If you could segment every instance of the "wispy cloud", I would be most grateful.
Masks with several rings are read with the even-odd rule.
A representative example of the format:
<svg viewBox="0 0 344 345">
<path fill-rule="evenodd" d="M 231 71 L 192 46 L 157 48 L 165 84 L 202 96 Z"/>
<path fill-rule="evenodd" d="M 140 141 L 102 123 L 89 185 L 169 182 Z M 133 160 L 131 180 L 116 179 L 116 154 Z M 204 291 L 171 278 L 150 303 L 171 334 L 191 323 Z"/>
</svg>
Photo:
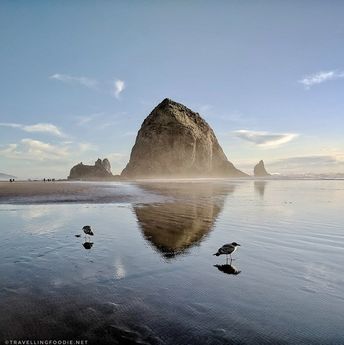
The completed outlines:
<svg viewBox="0 0 344 345">
<path fill-rule="evenodd" d="M 294 173 L 321 174 L 342 173 L 344 166 L 344 153 L 339 154 L 316 155 L 298 156 L 285 158 L 271 161 L 269 164 L 273 169 L 288 173 Z"/>
<path fill-rule="evenodd" d="M 306 89 L 310 89 L 312 86 L 323 83 L 329 81 L 344 78 L 344 72 L 335 70 L 332 70 L 328 71 L 322 71 L 312 74 L 306 76 L 298 82 L 304 85 Z"/>
<path fill-rule="evenodd" d="M 119 98 L 121 93 L 122 93 L 126 86 L 124 81 L 119 79 L 118 79 L 114 81 L 114 95 L 117 99 Z"/>
<path fill-rule="evenodd" d="M 91 151 L 95 151 L 99 148 L 97 146 L 91 143 L 87 143 L 83 142 L 78 144 L 78 147 L 81 152 Z"/>
<path fill-rule="evenodd" d="M 311 165 L 314 166 L 324 165 L 328 165 L 333 164 L 339 162 L 339 161 L 335 156 L 329 155 L 312 155 L 310 156 L 304 156 L 290 157 L 279 160 L 274 161 L 270 164 L 271 166 L 280 165 L 284 165 L 288 167 L 289 168 L 299 167 L 299 166 L 303 167 Z"/>
<path fill-rule="evenodd" d="M 64 137 L 65 135 L 58 127 L 52 124 L 48 123 L 39 123 L 32 125 L 27 125 L 15 123 L 0 123 L 0 127 L 4 127 L 17 128 L 31 133 L 34 132 L 46 133 L 61 137 Z"/>
<path fill-rule="evenodd" d="M 298 136 L 298 134 L 292 133 L 271 133 L 263 131 L 242 130 L 238 130 L 233 132 L 237 137 L 255 144 L 258 146 L 266 148 L 272 148 L 277 147 L 288 142 L 292 140 Z"/>
<path fill-rule="evenodd" d="M 49 77 L 51 79 L 57 80 L 65 83 L 74 84 L 78 84 L 91 89 L 97 89 L 98 85 L 98 81 L 90 78 L 81 76 L 81 77 L 76 76 L 72 76 L 65 74 L 60 74 L 56 73 L 58 74 L 54 74 Z"/>
<path fill-rule="evenodd" d="M 88 115 L 80 116 L 76 116 L 76 122 L 78 126 L 86 127 L 90 127 L 93 129 L 100 129 L 100 130 L 117 125 L 118 124 L 118 120 L 119 114 L 109 114 L 102 112 L 98 113 L 96 113 Z M 120 113 L 121 115 L 126 114 L 124 113 Z"/>
<path fill-rule="evenodd" d="M 66 74 L 61 74 L 57 73 L 50 76 L 49 79 L 56 80 L 68 84 L 80 85 L 87 88 L 95 90 L 99 92 L 112 95 L 118 99 L 120 99 L 120 96 L 126 87 L 125 81 L 120 79 L 112 80 L 109 85 L 109 81 L 100 81 L 88 77 L 80 76 L 74 76 Z"/>
<path fill-rule="evenodd" d="M 1 155 L 5 157 L 14 159 L 35 160 L 54 160 L 66 158 L 68 155 L 68 149 L 66 146 L 56 145 L 37 140 L 27 138 L 22 140 L 17 144 L 9 144 L 4 148 L 0 150 Z"/>
<path fill-rule="evenodd" d="M 0 147 L 0 152 L 1 156 L 12 159 L 16 159 L 30 161 L 50 161 L 54 160 L 67 161 L 73 160 L 73 157 L 77 157 L 76 160 L 80 159 L 81 155 L 90 152 L 99 150 L 94 144 L 85 142 L 75 143 L 71 141 L 64 141 L 56 143 L 51 143 L 29 138 L 24 138 L 17 143 L 13 143 Z"/>
<path fill-rule="evenodd" d="M 88 115 L 78 116 L 76 117 L 77 121 L 77 124 L 81 126 L 88 125 L 93 122 L 97 120 L 105 114 L 103 113 L 95 113 Z"/>
</svg>

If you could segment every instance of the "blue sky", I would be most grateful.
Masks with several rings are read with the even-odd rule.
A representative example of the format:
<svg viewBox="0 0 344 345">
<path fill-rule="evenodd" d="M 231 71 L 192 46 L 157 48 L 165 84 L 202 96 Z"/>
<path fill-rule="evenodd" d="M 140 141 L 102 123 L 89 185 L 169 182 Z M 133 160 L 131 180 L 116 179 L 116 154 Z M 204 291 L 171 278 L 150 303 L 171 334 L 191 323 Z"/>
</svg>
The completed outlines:
<svg viewBox="0 0 344 345">
<path fill-rule="evenodd" d="M 32 1 L 0 1 L 1 78 L 0 127 L 0 172 L 10 173 L 20 177 L 66 177 L 71 166 L 79 162 L 92 163 L 99 157 L 109 157 L 115 173 L 119 173 L 127 161 L 138 130 L 143 120 L 160 101 L 167 97 L 182 103 L 201 114 L 213 128 L 228 158 L 238 167 L 250 174 L 256 161 L 263 158 L 269 171 L 281 173 L 344 172 L 344 93 L 344 2 L 340 1 L 108 1 Z"/>
</svg>

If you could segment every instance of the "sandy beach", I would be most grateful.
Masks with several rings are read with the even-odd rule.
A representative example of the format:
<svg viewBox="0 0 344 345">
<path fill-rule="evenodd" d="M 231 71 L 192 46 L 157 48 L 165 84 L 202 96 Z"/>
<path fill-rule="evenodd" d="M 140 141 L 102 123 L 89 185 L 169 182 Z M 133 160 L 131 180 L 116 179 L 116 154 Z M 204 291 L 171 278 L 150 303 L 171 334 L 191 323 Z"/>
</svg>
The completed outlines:
<svg viewBox="0 0 344 345">
<path fill-rule="evenodd" d="M 41 202 L 71 202 L 75 201 L 88 202 L 99 202 L 122 201 L 129 200 L 125 192 L 123 195 L 123 191 L 119 185 L 117 189 L 116 183 L 102 182 L 86 182 L 56 181 L 52 182 L 34 181 L 21 181 L 13 183 L 5 182 L 0 182 L 0 203 Z"/>
</svg>

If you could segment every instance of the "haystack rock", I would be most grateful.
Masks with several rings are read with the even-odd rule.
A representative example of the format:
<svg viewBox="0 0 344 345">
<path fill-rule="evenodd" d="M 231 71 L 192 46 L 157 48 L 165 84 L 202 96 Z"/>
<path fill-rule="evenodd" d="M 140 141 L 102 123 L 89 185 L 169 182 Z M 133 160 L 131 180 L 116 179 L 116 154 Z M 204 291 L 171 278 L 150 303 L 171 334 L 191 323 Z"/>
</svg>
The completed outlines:
<svg viewBox="0 0 344 345">
<path fill-rule="evenodd" d="M 270 176 L 270 174 L 266 171 L 263 160 L 260 160 L 258 164 L 254 166 L 254 176 L 259 177 Z"/>
<path fill-rule="evenodd" d="M 228 160 L 217 140 L 213 131 L 204 119 L 203 120 L 199 114 L 194 112 L 183 105 L 166 98 L 156 107 L 144 121 L 137 135 L 135 144 L 131 152 L 130 160 L 126 167 L 122 172 L 121 176 L 127 178 L 175 177 L 241 177 L 247 175 L 234 167 Z"/>
<path fill-rule="evenodd" d="M 82 162 L 76 165 L 70 170 L 70 174 L 67 179 L 79 179 L 83 180 L 92 179 L 106 179 L 114 177 L 111 172 L 111 166 L 109 160 L 106 158 L 102 160 L 98 158 L 94 165 L 84 165 Z"/>
</svg>

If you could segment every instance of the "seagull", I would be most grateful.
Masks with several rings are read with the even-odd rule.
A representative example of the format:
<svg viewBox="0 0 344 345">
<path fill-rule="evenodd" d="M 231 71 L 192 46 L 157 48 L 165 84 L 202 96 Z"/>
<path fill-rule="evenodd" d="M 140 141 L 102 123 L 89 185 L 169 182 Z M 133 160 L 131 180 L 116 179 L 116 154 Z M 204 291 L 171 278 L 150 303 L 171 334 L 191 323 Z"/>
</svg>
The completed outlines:
<svg viewBox="0 0 344 345">
<path fill-rule="evenodd" d="M 82 229 L 83 230 L 85 234 L 85 238 L 86 238 L 88 234 L 88 236 L 93 236 L 94 234 L 92 231 L 90 226 L 89 225 L 85 225 Z"/>
<path fill-rule="evenodd" d="M 230 257 L 232 262 L 232 259 L 231 254 L 238 248 L 236 247 L 241 245 L 235 242 L 233 242 L 229 244 L 225 244 L 220 248 L 218 249 L 217 253 L 216 253 L 212 255 L 219 256 L 225 253 L 226 257 L 226 261 L 228 262 L 228 254 Z"/>
</svg>

